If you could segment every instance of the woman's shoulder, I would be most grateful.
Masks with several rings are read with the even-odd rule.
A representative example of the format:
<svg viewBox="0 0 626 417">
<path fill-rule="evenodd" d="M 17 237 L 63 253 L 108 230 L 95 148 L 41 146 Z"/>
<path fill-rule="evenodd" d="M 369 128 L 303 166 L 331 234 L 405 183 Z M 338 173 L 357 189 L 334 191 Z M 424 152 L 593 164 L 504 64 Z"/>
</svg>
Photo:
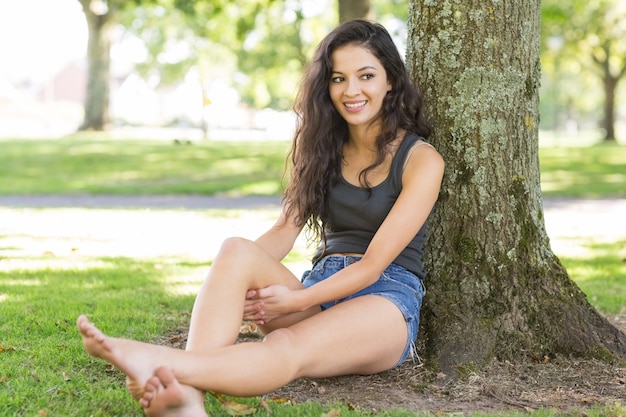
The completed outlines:
<svg viewBox="0 0 626 417">
<path fill-rule="evenodd" d="M 428 165 L 430 169 L 436 169 L 439 167 L 443 168 L 444 164 L 443 158 L 433 145 L 428 142 L 423 138 L 414 133 L 406 136 L 405 140 L 411 137 L 411 140 L 409 141 L 406 158 L 404 162 L 404 170 L 419 166 L 424 168 L 424 165 Z"/>
</svg>

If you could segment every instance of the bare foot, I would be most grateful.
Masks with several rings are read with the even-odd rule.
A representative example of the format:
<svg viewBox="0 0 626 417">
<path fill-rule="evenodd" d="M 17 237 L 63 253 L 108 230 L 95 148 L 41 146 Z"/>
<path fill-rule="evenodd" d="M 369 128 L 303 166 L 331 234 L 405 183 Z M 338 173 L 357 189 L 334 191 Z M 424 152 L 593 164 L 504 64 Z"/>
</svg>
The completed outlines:
<svg viewBox="0 0 626 417">
<path fill-rule="evenodd" d="M 153 377 L 148 380 L 142 398 L 138 400 L 144 408 L 145 413 L 150 417 L 206 417 L 207 414 L 204 408 L 204 395 L 200 392 L 190 387 L 182 385 L 178 382 L 170 368 L 164 367 L 160 367 L 156 371 Z"/>
<path fill-rule="evenodd" d="M 135 399 L 139 400 L 143 395 L 147 381 L 151 378 L 155 369 L 163 364 L 159 362 L 160 354 L 158 346 L 130 340 L 112 338 L 107 336 L 88 320 L 86 316 L 82 315 L 77 320 L 77 326 L 83 337 L 83 345 L 90 355 L 106 360 L 126 374 L 128 390 Z"/>
</svg>

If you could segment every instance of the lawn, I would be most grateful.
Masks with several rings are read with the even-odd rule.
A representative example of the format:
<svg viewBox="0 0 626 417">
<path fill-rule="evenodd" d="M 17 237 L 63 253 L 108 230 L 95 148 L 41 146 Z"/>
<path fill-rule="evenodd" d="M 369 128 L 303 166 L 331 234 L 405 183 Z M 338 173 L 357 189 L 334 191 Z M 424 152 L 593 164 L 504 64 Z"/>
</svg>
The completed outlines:
<svg viewBox="0 0 626 417">
<path fill-rule="evenodd" d="M 85 134 L 54 140 L 0 140 L 0 195 L 15 194 L 132 194 L 271 195 L 280 193 L 284 164 L 290 143 L 285 141 L 253 142 L 224 142 L 196 141 L 186 144 L 163 140 L 115 140 Z M 582 147 L 539 147 L 542 189 L 546 197 L 626 197 L 626 146 L 614 145 L 597 145 Z"/>
<path fill-rule="evenodd" d="M 288 143 L 284 141 L 256 142 L 221 142 L 199 141 L 189 144 L 163 140 L 122 140 L 104 139 L 87 135 L 53 140 L 0 140 L 0 179 L 0 195 L 17 194 L 114 194 L 122 195 L 177 194 L 271 195 L 280 193 L 284 162 L 288 149 Z"/>
<path fill-rule="evenodd" d="M 187 324 L 195 293 L 209 264 L 192 256 L 127 255 L 83 253 L 83 247 L 74 245 L 75 236 L 39 233 L 36 227 L 5 235 L 0 228 L 0 416 L 141 416 L 141 411 L 125 390 L 124 381 L 119 372 L 84 353 L 73 323 L 78 314 L 86 313 L 107 332 L 146 341 L 164 340 L 176 329 Z M 289 144 L 285 142 L 195 142 L 191 144 L 178 144 L 169 141 L 117 140 L 78 136 L 56 140 L 0 140 L 0 194 L 182 194 L 271 195 L 279 193 L 284 160 Z M 540 149 L 544 195 L 552 197 L 626 197 L 626 146 L 600 146 Z M 626 289 L 626 264 L 622 261 L 626 240 L 614 242 L 589 242 L 585 257 L 561 257 L 562 262 L 596 308 L 607 315 L 621 313 Z M 252 398 L 241 402 L 246 404 L 239 413 L 255 410 L 254 416 L 266 416 L 265 406 L 270 408 L 273 416 L 366 416 L 372 413 L 352 409 L 346 404 L 326 408 L 314 403 L 289 405 L 280 400 Z M 212 416 L 236 415 L 235 406 L 210 394 L 206 406 Z M 626 412 L 621 404 L 584 412 L 587 416 L 610 417 Z M 210 211 L 202 213 L 223 224 L 241 214 Z M 60 208 L 33 211 L 34 216 L 64 213 Z M 376 414 L 398 417 L 416 414 L 395 410 Z M 541 409 L 531 415 L 553 417 L 562 414 Z M 512 412 L 505 414 L 476 413 L 472 416 L 504 415 L 511 417 L 529 414 Z M 302 262 L 306 255 L 302 252 L 291 255 L 289 262 Z M 49 249 L 53 242 L 65 251 Z M 17 213 L 20 209 L 6 209 L 5 213 Z M 52 217 L 77 222 L 66 216 Z"/>
<path fill-rule="evenodd" d="M 194 297 L 209 264 L 192 256 L 154 256 L 160 245 L 143 248 L 140 255 L 129 257 L 113 253 L 108 256 L 97 256 L 86 242 L 75 244 L 73 235 L 63 236 L 51 225 L 51 234 L 38 229 L 0 236 L 0 305 L 3 311 L 0 326 L 0 416 L 140 416 L 142 412 L 126 392 L 122 375 L 102 361 L 90 358 L 83 350 L 73 321 L 79 314 L 86 313 L 108 333 L 148 341 L 172 340 L 177 337 L 176 329 L 187 326 Z M 586 258 L 562 258 L 563 263 L 569 268 L 596 308 L 605 313 L 617 313 L 623 304 L 623 295 L 626 291 L 626 266 L 618 255 L 626 241 L 607 244 L 588 244 Z M 236 407 L 241 413 L 256 409 L 255 416 L 268 416 L 264 408 L 269 406 L 274 416 L 347 416 L 361 417 L 371 415 L 370 411 L 355 410 L 344 404 L 328 407 L 313 403 L 291 405 L 283 397 L 276 400 L 268 398 L 236 399 L 236 405 L 209 394 L 206 407 L 214 417 L 233 415 Z M 203 213 L 206 221 L 223 223 L 226 230 L 247 212 L 227 213 L 222 211 Z M 617 416 L 624 410 L 617 405 L 595 410 L 584 415 L 603 417 Z M 120 247 L 111 231 L 107 241 L 98 233 L 91 236 L 103 248 Z M 61 218 L 52 215 L 69 209 L 38 209 L 27 215 L 34 217 Z M 158 212 L 145 214 L 147 222 L 185 213 Z M 401 410 L 376 413 L 376 415 L 395 417 L 415 415 Z M 529 415 L 512 412 L 470 414 L 474 416 L 516 416 Z M 306 255 L 304 250 L 297 251 L 288 260 L 294 263 L 302 262 Z M 538 417 L 555 417 L 561 414 L 541 409 L 531 415 Z M 99 213 L 84 209 L 85 220 L 93 220 Z M 256 213 L 257 222 L 269 222 L 268 213 Z M 136 222 L 135 211 L 119 213 Z M 71 217 L 82 216 L 79 210 L 71 209 Z M 121 241 L 134 234 L 134 230 L 127 230 Z M 109 227 L 128 229 L 126 223 Z M 6 209 L 1 215 L 20 209 Z M 203 218 L 191 219 L 201 224 Z"/>
<path fill-rule="evenodd" d="M 626 197 L 626 146 L 622 145 L 600 144 L 595 146 L 583 147 L 543 147 L 539 149 L 541 174 L 541 183 L 544 196 L 553 197 L 595 198 L 618 197 L 622 198 Z"/>
</svg>

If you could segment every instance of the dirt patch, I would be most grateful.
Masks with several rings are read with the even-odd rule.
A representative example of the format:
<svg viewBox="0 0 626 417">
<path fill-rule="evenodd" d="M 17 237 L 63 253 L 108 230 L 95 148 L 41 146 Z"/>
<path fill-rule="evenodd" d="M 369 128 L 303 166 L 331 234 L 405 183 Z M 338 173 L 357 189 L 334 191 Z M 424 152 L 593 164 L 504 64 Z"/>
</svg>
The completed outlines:
<svg viewBox="0 0 626 417">
<path fill-rule="evenodd" d="M 330 405 L 341 404 L 372 412 L 398 408 L 418 412 L 428 411 L 437 415 L 449 413 L 494 412 L 505 410 L 529 412 L 540 409 L 555 409 L 563 411 L 582 410 L 592 407 L 620 403 L 623 407 L 626 396 L 626 364 L 609 364 L 595 360 L 559 357 L 548 360 L 539 361 L 521 357 L 519 363 L 495 362 L 463 378 L 454 380 L 428 370 L 423 364 L 408 362 L 396 369 L 371 376 L 349 376 L 317 379 L 301 378 L 267 396 L 293 400 L 297 403 L 312 401 Z M 177 329 L 158 342 L 174 347 L 183 348 L 186 342 L 186 329 Z M 246 326 L 242 326 L 241 341 L 261 340 L 259 335 Z M 626 332 L 626 314 L 607 317 L 621 331 Z"/>
</svg>

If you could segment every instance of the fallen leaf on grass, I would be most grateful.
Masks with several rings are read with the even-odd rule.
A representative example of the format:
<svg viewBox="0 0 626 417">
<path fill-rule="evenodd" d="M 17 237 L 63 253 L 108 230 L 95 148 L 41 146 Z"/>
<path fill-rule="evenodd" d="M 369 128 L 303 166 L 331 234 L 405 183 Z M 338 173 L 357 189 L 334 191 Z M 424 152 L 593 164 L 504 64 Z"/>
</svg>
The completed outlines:
<svg viewBox="0 0 626 417">
<path fill-rule="evenodd" d="M 62 373 L 64 381 L 68 382 L 68 381 L 72 380 L 71 379 L 68 374 L 67 374 L 64 372 Z"/>
<path fill-rule="evenodd" d="M 268 414 L 270 414 L 272 413 L 270 407 L 269 409 L 269 405 L 263 400 L 261 400 L 259 404 L 259 407 L 264 409 Z"/>
<path fill-rule="evenodd" d="M 256 408 L 250 406 L 226 399 L 224 396 L 218 393 L 214 393 L 215 397 L 217 398 L 225 412 L 230 415 L 236 417 L 250 415 L 256 413 Z"/>
<path fill-rule="evenodd" d="M 534 353 L 532 354 L 531 355 L 531 359 L 537 363 L 546 364 L 550 363 L 551 359 L 550 356 L 546 355 L 542 356 L 544 357 L 540 357 L 536 354 Z"/>
<path fill-rule="evenodd" d="M 59 320 L 55 321 L 55 326 L 64 331 L 69 331 L 67 330 L 73 326 L 74 325 L 70 324 L 67 320 Z"/>
<path fill-rule="evenodd" d="M 268 399 L 269 402 L 278 404 L 295 405 L 296 403 L 296 401 L 290 398 L 280 397 L 272 397 Z"/>
<path fill-rule="evenodd" d="M 598 402 L 598 398 L 594 397 L 585 397 L 581 399 L 581 402 L 587 404 L 592 404 Z"/>
<path fill-rule="evenodd" d="M 40 409 L 38 412 L 39 415 L 43 416 L 47 416 L 47 414 L 48 414 L 46 410 Z"/>
<path fill-rule="evenodd" d="M 329 412 L 325 413 L 322 414 L 321 417 L 338 417 L 341 415 L 341 411 L 337 409 L 331 409 Z"/>
<path fill-rule="evenodd" d="M 4 347 L 1 343 L 0 346 L 0 352 L 16 351 L 16 348 L 12 346 Z"/>
<path fill-rule="evenodd" d="M 0 382 L 7 382 L 9 381 L 9 377 L 7 376 L 1 376 L 0 378 Z"/>
</svg>

